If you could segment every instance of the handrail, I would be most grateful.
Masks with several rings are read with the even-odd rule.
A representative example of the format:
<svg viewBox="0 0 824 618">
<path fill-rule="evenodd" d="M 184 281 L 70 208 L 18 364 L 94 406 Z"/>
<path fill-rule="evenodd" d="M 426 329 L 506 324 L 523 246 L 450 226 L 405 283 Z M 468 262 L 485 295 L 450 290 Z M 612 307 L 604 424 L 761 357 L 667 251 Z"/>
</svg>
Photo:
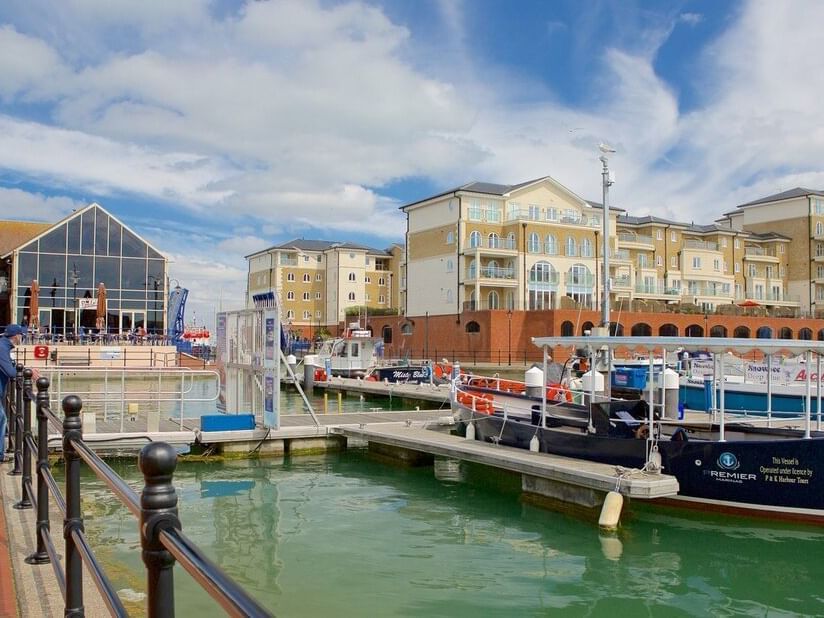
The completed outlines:
<svg viewBox="0 0 824 618">
<path fill-rule="evenodd" d="M 144 562 L 147 568 L 147 615 L 151 618 L 174 615 L 173 567 L 176 560 L 229 614 L 237 616 L 271 616 L 269 612 L 227 575 L 183 534 L 177 512 L 177 496 L 172 480 L 178 457 L 172 446 L 162 442 L 151 442 L 142 449 L 139 458 L 139 466 L 144 478 L 144 487 L 139 495 L 83 441 L 81 417 L 82 400 L 74 394 L 62 400 L 63 421 L 50 409 L 49 380 L 43 376 L 38 379 L 36 396 L 32 388 L 33 371 L 18 364 L 14 387 L 9 389 L 8 404 L 10 427 L 9 440 L 15 454 L 15 468 L 11 473 L 21 476 L 21 500 L 14 506 L 19 509 L 36 509 L 36 549 L 25 561 L 30 564 L 51 563 L 58 586 L 63 596 L 66 616 L 84 617 L 83 594 L 83 565 L 90 574 L 111 615 L 128 616 L 127 612 L 86 537 L 81 510 L 80 483 L 80 462 L 84 461 L 138 520 Z M 65 465 L 65 500 L 52 474 L 48 456 L 49 423 L 60 424 Z M 50 529 L 49 495 L 63 515 L 64 565 L 61 565 Z M 35 497 L 32 482 L 32 457 L 36 453 L 37 492 Z M 37 438 L 32 434 L 32 404 L 36 400 Z"/>
</svg>

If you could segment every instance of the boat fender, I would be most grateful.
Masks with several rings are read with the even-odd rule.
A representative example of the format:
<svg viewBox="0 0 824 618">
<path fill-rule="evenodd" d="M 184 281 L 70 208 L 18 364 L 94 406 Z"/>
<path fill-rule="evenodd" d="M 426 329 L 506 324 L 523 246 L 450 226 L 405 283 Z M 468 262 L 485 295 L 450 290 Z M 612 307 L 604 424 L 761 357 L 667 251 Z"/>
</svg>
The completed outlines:
<svg viewBox="0 0 824 618">
<path fill-rule="evenodd" d="M 536 433 L 531 439 L 529 443 L 529 450 L 532 452 L 539 452 L 540 443 Z"/>
<path fill-rule="evenodd" d="M 648 461 L 645 467 L 647 472 L 658 473 L 662 472 L 662 460 L 660 452 L 656 449 L 650 452 Z"/>
<path fill-rule="evenodd" d="M 619 492 L 613 491 L 609 491 L 606 496 L 599 517 L 599 527 L 609 530 L 617 529 L 620 519 L 623 503 L 623 497 Z"/>
<path fill-rule="evenodd" d="M 637 428 L 635 429 L 634 434 L 636 438 L 640 439 L 645 440 L 649 438 L 649 426 L 646 424 L 642 424 Z"/>
<path fill-rule="evenodd" d="M 682 427 L 677 427 L 673 432 L 670 439 L 672 441 L 678 441 L 685 442 L 689 440 L 688 432 Z"/>
<path fill-rule="evenodd" d="M 455 418 L 452 416 L 442 416 L 437 419 L 438 426 L 453 426 L 455 423 Z"/>
<path fill-rule="evenodd" d="M 466 434 L 465 436 L 466 440 L 475 440 L 475 430 L 474 423 L 468 423 L 466 429 Z"/>
</svg>

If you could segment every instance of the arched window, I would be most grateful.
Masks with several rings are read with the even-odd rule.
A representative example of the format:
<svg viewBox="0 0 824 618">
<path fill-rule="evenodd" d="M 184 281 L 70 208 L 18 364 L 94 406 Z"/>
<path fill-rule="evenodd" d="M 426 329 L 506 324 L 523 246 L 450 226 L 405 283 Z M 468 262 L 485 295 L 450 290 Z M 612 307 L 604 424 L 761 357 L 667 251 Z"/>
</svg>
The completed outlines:
<svg viewBox="0 0 824 618">
<path fill-rule="evenodd" d="M 491 278 L 497 278 L 501 276 L 501 269 L 498 264 L 496 260 L 490 260 L 484 270 L 487 276 Z"/>
<path fill-rule="evenodd" d="M 819 329 L 817 337 L 818 341 L 824 341 L 824 329 Z"/>
<path fill-rule="evenodd" d="M 446 244 L 453 244 L 454 242 L 454 234 L 452 231 L 448 231 L 446 237 Z"/>
<path fill-rule="evenodd" d="M 295 315 L 294 311 L 292 310 L 288 310 L 286 313 L 286 318 L 289 319 L 294 319 Z"/>
<path fill-rule="evenodd" d="M 588 286 L 592 286 L 593 284 L 592 276 L 589 270 L 589 268 L 582 264 L 574 264 L 568 271 L 567 283 L 571 285 Z"/>
<path fill-rule="evenodd" d="M 613 336 L 617 336 L 619 337 L 624 335 L 624 328 L 622 324 L 614 322 L 610 323 L 610 334 Z"/>
<path fill-rule="evenodd" d="M 672 337 L 678 337 L 678 328 L 675 324 L 667 323 L 669 324 L 664 324 L 659 327 L 659 336 Z"/>
<path fill-rule="evenodd" d="M 500 307 L 499 295 L 497 291 L 493 290 L 488 293 L 488 308 L 493 310 L 501 308 Z"/>
<path fill-rule="evenodd" d="M 686 336 L 691 337 L 704 337 L 704 329 L 701 325 L 695 324 L 691 324 L 685 329 Z"/>
<path fill-rule="evenodd" d="M 632 326 L 631 331 L 631 336 L 636 337 L 648 337 L 652 335 L 652 330 L 649 324 L 643 323 L 637 323 Z"/>
<path fill-rule="evenodd" d="M 566 244 L 566 256 L 577 256 L 577 243 L 575 238 L 570 236 L 571 237 L 567 237 Z"/>
<path fill-rule="evenodd" d="M 788 327 L 782 327 L 779 331 L 778 339 L 793 339 L 793 330 Z"/>
<path fill-rule="evenodd" d="M 551 263 L 544 261 L 540 261 L 533 265 L 530 270 L 529 283 L 557 284 L 557 275 L 555 274 L 555 270 Z"/>
<path fill-rule="evenodd" d="M 773 335 L 772 334 L 772 329 L 766 326 L 762 326 L 757 329 L 756 334 L 756 338 L 763 339 L 771 339 Z"/>
<path fill-rule="evenodd" d="M 306 320 L 310 319 L 311 317 L 311 311 L 307 310 L 304 310 L 303 313 L 303 319 Z"/>
<path fill-rule="evenodd" d="M 739 326 L 734 329 L 733 336 L 735 338 L 750 338 L 751 332 L 749 328 L 745 326 Z"/>
<path fill-rule="evenodd" d="M 476 230 L 471 232 L 469 238 L 469 244 L 470 248 L 475 248 L 480 247 L 481 240 L 481 236 L 480 232 Z"/>
<path fill-rule="evenodd" d="M 469 299 L 467 303 L 467 310 L 474 311 L 478 310 L 478 307 L 476 305 L 475 291 L 474 290 L 469 293 Z"/>
<path fill-rule="evenodd" d="M 446 294 L 446 302 L 448 303 L 452 303 L 453 301 L 453 293 L 452 289 L 447 289 Z"/>
<path fill-rule="evenodd" d="M 468 278 L 471 279 L 475 279 L 477 275 L 477 267 L 476 260 L 472 259 L 469 264 L 468 273 Z"/>
<path fill-rule="evenodd" d="M 384 344 L 391 344 L 392 342 L 393 333 L 392 329 L 389 325 L 385 325 L 382 330 L 382 337 Z"/>
<path fill-rule="evenodd" d="M 528 248 L 528 252 L 533 253 L 538 253 L 540 249 L 540 244 L 539 235 L 534 232 L 529 234 Z"/>
<path fill-rule="evenodd" d="M 710 328 L 709 336 L 714 337 L 727 338 L 727 328 L 721 325 L 717 325 Z"/>
<path fill-rule="evenodd" d="M 505 297 L 505 308 L 509 310 L 515 310 L 515 298 L 514 294 L 511 290 L 506 292 Z"/>
<path fill-rule="evenodd" d="M 465 331 L 467 333 L 479 333 L 480 331 L 480 326 L 477 322 L 473 321 L 471 321 L 466 324 Z"/>
<path fill-rule="evenodd" d="M 453 272 L 454 267 L 454 263 L 452 259 L 451 258 L 446 260 L 446 272 Z"/>
<path fill-rule="evenodd" d="M 570 321 L 564 321 L 561 325 L 561 337 L 570 337 L 574 335 L 574 324 Z"/>
<path fill-rule="evenodd" d="M 288 293 L 287 291 L 287 300 L 294 300 L 295 298 L 295 294 L 293 291 L 289 291 Z"/>
<path fill-rule="evenodd" d="M 355 301 L 356 299 L 356 297 L 355 292 L 350 292 L 348 295 L 348 300 L 351 301 Z"/>
<path fill-rule="evenodd" d="M 813 334 L 811 329 L 805 327 L 800 329 L 798 333 L 798 340 L 812 340 L 812 336 Z"/>
<path fill-rule="evenodd" d="M 545 238 L 545 253 L 549 255 L 557 255 L 558 251 L 557 238 L 552 234 L 548 234 Z"/>
<path fill-rule="evenodd" d="M 356 275 L 354 272 L 350 272 L 348 276 L 348 280 L 353 282 L 356 281 Z"/>
<path fill-rule="evenodd" d="M 303 282 L 310 282 L 311 280 L 310 274 L 306 273 L 303 275 Z"/>
<path fill-rule="evenodd" d="M 500 248 L 501 242 L 500 244 L 500 239 L 498 234 L 493 232 L 488 235 L 488 248 Z"/>
<path fill-rule="evenodd" d="M 582 336 L 586 336 L 588 332 L 588 330 L 590 334 L 593 328 L 594 328 L 594 324 L 593 323 L 589 321 L 585 321 L 582 325 L 581 330 L 581 334 Z"/>
<path fill-rule="evenodd" d="M 507 237 L 506 247 L 504 248 L 513 250 L 517 248 L 516 245 L 515 233 L 514 232 L 510 232 Z"/>
<path fill-rule="evenodd" d="M 414 327 L 412 323 L 408 322 L 405 322 L 401 327 L 401 334 L 404 335 L 409 336 L 407 335 L 412 335 L 414 331 Z"/>
<path fill-rule="evenodd" d="M 816 223 L 815 234 L 818 236 L 824 234 L 824 225 L 821 221 Z"/>
<path fill-rule="evenodd" d="M 593 247 L 592 242 L 589 238 L 584 238 L 581 243 L 581 257 L 593 257 Z"/>
</svg>

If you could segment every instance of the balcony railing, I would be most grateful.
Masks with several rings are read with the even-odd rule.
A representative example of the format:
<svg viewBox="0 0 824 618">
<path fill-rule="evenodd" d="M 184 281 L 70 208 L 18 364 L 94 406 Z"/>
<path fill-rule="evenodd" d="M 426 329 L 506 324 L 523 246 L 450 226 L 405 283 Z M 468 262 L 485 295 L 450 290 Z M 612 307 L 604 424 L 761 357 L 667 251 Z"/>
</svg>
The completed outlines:
<svg viewBox="0 0 824 618">
<path fill-rule="evenodd" d="M 636 244 L 653 245 L 653 238 L 650 236 L 640 235 L 632 233 L 622 232 L 618 232 L 618 241 L 621 242 L 638 243 Z"/>
<path fill-rule="evenodd" d="M 686 297 L 695 296 L 712 297 L 731 298 L 733 297 L 733 293 L 731 289 L 725 289 L 719 286 L 719 287 L 714 288 L 710 286 L 695 286 L 697 287 L 692 287 L 682 290 L 682 295 Z"/>
<path fill-rule="evenodd" d="M 518 245 L 514 239 L 502 238 L 490 238 L 487 242 L 487 248 L 491 249 L 495 249 L 516 250 Z"/>
<path fill-rule="evenodd" d="M 601 217 L 573 216 L 560 214 L 554 219 L 538 218 L 526 208 L 510 209 L 506 215 L 506 221 L 518 221 L 522 220 L 561 224 L 587 228 L 601 228 Z"/>
<path fill-rule="evenodd" d="M 775 251 L 757 247 L 745 247 L 745 256 L 762 256 L 777 257 Z"/>
<path fill-rule="evenodd" d="M 610 252 L 610 257 L 613 259 L 627 261 L 631 261 L 630 251 L 625 249 L 621 249 L 619 250 Z"/>
<path fill-rule="evenodd" d="M 558 285 L 560 281 L 560 274 L 557 272 L 554 272 L 537 277 L 530 275 L 529 280 L 529 284 L 536 285 L 545 285 L 549 286 Z"/>
<path fill-rule="evenodd" d="M 279 263 L 282 266 L 297 266 L 298 262 L 297 258 L 288 258 L 281 256 Z"/>
<path fill-rule="evenodd" d="M 467 278 L 470 279 L 480 278 L 485 279 L 515 279 L 515 272 L 513 268 L 495 267 L 483 267 L 479 269 L 469 269 L 467 272 Z"/>
<path fill-rule="evenodd" d="M 716 242 L 693 240 L 695 239 L 686 239 L 684 245 L 687 248 L 704 250 L 717 251 L 718 249 L 718 245 Z"/>
<path fill-rule="evenodd" d="M 468 211 L 468 217 L 470 221 L 481 221 L 493 223 L 500 223 L 502 220 L 502 214 L 500 209 L 488 208 L 472 208 L 470 207 Z"/>
<path fill-rule="evenodd" d="M 579 273 L 565 273 L 564 281 L 566 286 L 590 287 L 588 288 L 594 287 L 594 276 L 590 273 L 583 274 Z"/>
<path fill-rule="evenodd" d="M 626 289 L 631 288 L 631 277 L 628 275 L 613 278 L 612 285 L 613 288 L 617 288 Z"/>
<path fill-rule="evenodd" d="M 755 290 L 751 289 L 744 293 L 740 293 L 736 295 L 736 300 L 740 301 L 747 300 L 752 300 L 770 302 L 788 302 L 795 303 L 800 302 L 800 297 L 797 295 L 790 295 L 782 292 L 777 294 L 773 292 Z"/>
</svg>

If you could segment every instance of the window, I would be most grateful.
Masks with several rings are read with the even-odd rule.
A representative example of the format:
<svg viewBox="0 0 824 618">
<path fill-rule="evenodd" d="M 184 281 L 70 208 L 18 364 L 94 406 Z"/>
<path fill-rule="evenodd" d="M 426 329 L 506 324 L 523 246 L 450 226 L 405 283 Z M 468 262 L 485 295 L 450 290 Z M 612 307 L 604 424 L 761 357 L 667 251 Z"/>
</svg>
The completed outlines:
<svg viewBox="0 0 824 618">
<path fill-rule="evenodd" d="M 481 211 L 480 200 L 476 199 L 469 199 L 468 215 L 469 219 L 475 221 L 481 221 Z"/>
<path fill-rule="evenodd" d="M 656 266 L 660 267 L 663 266 L 663 256 L 658 255 L 657 257 L 656 255 Z"/>
<path fill-rule="evenodd" d="M 529 234 L 528 248 L 528 252 L 533 253 L 538 253 L 540 249 L 540 242 L 539 237 L 537 233 L 534 232 Z"/>
<path fill-rule="evenodd" d="M 752 264 L 750 264 L 748 269 L 750 278 L 751 277 L 753 277 L 757 276 L 757 269 L 756 265 Z"/>
<path fill-rule="evenodd" d="M 287 281 L 295 281 L 295 274 L 290 272 L 288 273 L 287 274 Z"/>
<path fill-rule="evenodd" d="M 638 254 L 638 267 L 641 268 L 647 268 L 648 266 L 648 258 L 646 254 Z"/>
<path fill-rule="evenodd" d="M 289 291 L 288 293 L 287 291 L 287 300 L 294 300 L 295 298 L 295 294 L 293 291 Z"/>
<path fill-rule="evenodd" d="M 513 249 L 513 250 L 517 248 L 516 245 L 515 234 L 514 232 L 510 232 L 507 237 L 507 243 L 506 248 L 509 249 Z"/>
<path fill-rule="evenodd" d="M 488 248 L 496 249 L 501 247 L 500 239 L 497 233 L 490 233 L 488 236 Z"/>
<path fill-rule="evenodd" d="M 480 247 L 481 237 L 480 232 L 476 231 L 471 231 L 469 238 L 469 244 L 470 248 L 476 248 Z"/>
<path fill-rule="evenodd" d="M 738 263 L 736 263 L 734 268 L 734 272 L 736 273 L 740 273 L 740 266 L 742 266 Z"/>
<path fill-rule="evenodd" d="M 303 276 L 303 282 L 309 282 L 311 281 L 311 277 L 310 274 L 306 273 Z"/>
<path fill-rule="evenodd" d="M 671 258 L 670 267 L 676 269 L 678 268 L 678 257 L 676 256 L 671 256 Z"/>
<path fill-rule="evenodd" d="M 446 244 L 453 244 L 454 242 L 454 234 L 452 231 L 448 231 L 446 237 Z"/>
<path fill-rule="evenodd" d="M 453 272 L 454 267 L 454 263 L 452 259 L 447 259 L 446 264 L 446 272 L 450 273 Z"/>
<path fill-rule="evenodd" d="M 546 209 L 546 221 L 558 221 L 558 210 L 554 207 L 550 207 Z"/>
<path fill-rule="evenodd" d="M 540 220 L 540 208 L 536 205 L 530 204 L 528 207 L 529 219 L 536 221 Z"/>
<path fill-rule="evenodd" d="M 656 232 L 656 240 L 660 241 L 663 240 L 663 230 L 659 229 L 657 229 Z"/>
<path fill-rule="evenodd" d="M 353 282 L 356 281 L 356 276 L 354 272 L 350 272 L 348 276 L 348 280 Z"/>
<path fill-rule="evenodd" d="M 322 295 L 321 292 L 315 292 L 315 300 L 320 300 L 322 299 Z"/>
<path fill-rule="evenodd" d="M 692 260 L 692 265 L 693 269 L 700 269 L 701 267 L 701 258 L 697 256 L 694 256 Z"/>
<path fill-rule="evenodd" d="M 726 248 L 727 246 L 727 239 L 726 237 L 722 237 L 721 240 L 721 246 L 722 248 Z"/>
<path fill-rule="evenodd" d="M 308 262 L 309 260 L 309 256 L 307 255 L 305 255 L 303 256 L 304 262 Z"/>
<path fill-rule="evenodd" d="M 293 310 L 288 310 L 286 313 L 286 318 L 289 319 L 294 319 L 295 315 Z"/>
<path fill-rule="evenodd" d="M 545 239 L 545 253 L 549 255 L 557 255 L 558 252 L 557 241 L 556 237 L 552 234 L 548 234 Z"/>
<path fill-rule="evenodd" d="M 303 295 L 303 301 L 309 301 L 310 299 L 310 292 L 304 292 Z"/>
<path fill-rule="evenodd" d="M 593 242 L 586 238 L 581 241 L 581 257 L 593 257 L 593 247 L 592 243 Z"/>
<path fill-rule="evenodd" d="M 739 249 L 740 247 L 740 242 L 739 238 L 736 237 L 734 240 L 734 249 Z"/>
<path fill-rule="evenodd" d="M 813 213 L 817 215 L 824 215 L 824 200 L 817 198 L 812 198 L 813 209 Z"/>
<path fill-rule="evenodd" d="M 318 263 L 322 262 L 322 256 L 320 255 L 317 256 L 317 261 Z"/>
<path fill-rule="evenodd" d="M 727 273 L 728 271 L 728 265 L 725 259 L 722 262 L 722 268 L 724 273 Z"/>
<path fill-rule="evenodd" d="M 768 266 L 765 267 L 766 274 L 766 278 L 772 278 L 773 276 L 773 267 L 768 265 Z"/>
<path fill-rule="evenodd" d="M 500 303 L 499 296 L 498 292 L 493 290 L 489 292 L 488 297 L 488 309 L 500 309 Z"/>
<path fill-rule="evenodd" d="M 677 242 L 677 233 L 674 231 L 672 231 L 671 234 L 671 242 Z"/>
<path fill-rule="evenodd" d="M 320 310 L 317 310 L 315 314 L 315 318 L 320 319 L 322 316 L 322 314 Z"/>
<path fill-rule="evenodd" d="M 383 295 L 379 295 L 379 299 L 378 300 L 379 304 L 385 304 L 385 296 Z M 451 290 L 448 290 L 448 294 L 447 295 L 448 297 L 451 296 Z"/>
<path fill-rule="evenodd" d="M 303 319 L 306 320 L 311 319 L 311 311 L 308 310 L 304 310 L 303 313 Z"/>
<path fill-rule="evenodd" d="M 385 284 L 385 279 L 382 277 L 380 277 L 378 281 L 378 285 L 380 286 L 384 286 Z"/>
<path fill-rule="evenodd" d="M 735 294 L 736 298 L 742 298 L 742 289 L 741 284 L 737 283 L 735 285 Z"/>
<path fill-rule="evenodd" d="M 785 248 L 784 244 L 780 244 L 778 247 L 779 251 L 779 254 L 784 254 L 785 250 Z"/>
<path fill-rule="evenodd" d="M 716 258 L 713 261 L 713 269 L 716 271 L 720 271 L 720 259 Z"/>
<path fill-rule="evenodd" d="M 780 265 L 779 268 L 779 275 L 780 277 L 784 277 L 785 275 L 785 269 L 784 265 Z"/>
<path fill-rule="evenodd" d="M 354 301 L 356 300 L 356 296 L 354 292 L 350 292 L 348 295 L 348 300 L 350 301 Z"/>
<path fill-rule="evenodd" d="M 364 279 L 364 282 L 367 284 L 371 283 L 371 276 L 367 275 L 366 275 Z"/>
<path fill-rule="evenodd" d="M 824 256 L 824 244 L 822 243 L 816 243 L 816 256 L 819 257 Z"/>
<path fill-rule="evenodd" d="M 575 238 L 570 236 L 571 237 L 567 237 L 566 244 L 566 256 L 577 256 L 577 243 Z"/>
</svg>

